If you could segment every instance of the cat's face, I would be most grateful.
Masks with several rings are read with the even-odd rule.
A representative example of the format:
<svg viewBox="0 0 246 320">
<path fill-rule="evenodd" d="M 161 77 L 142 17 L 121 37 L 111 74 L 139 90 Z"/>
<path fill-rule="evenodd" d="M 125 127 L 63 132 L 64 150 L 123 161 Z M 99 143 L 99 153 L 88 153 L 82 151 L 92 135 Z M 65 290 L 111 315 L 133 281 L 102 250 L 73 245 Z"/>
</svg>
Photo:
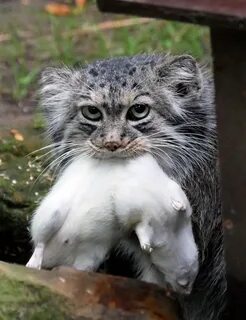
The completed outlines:
<svg viewBox="0 0 246 320">
<path fill-rule="evenodd" d="M 79 69 L 49 68 L 42 75 L 42 105 L 48 121 L 48 129 L 51 137 L 57 144 L 59 149 L 60 145 L 66 146 L 66 152 L 73 150 L 70 155 L 76 156 L 83 154 L 98 158 L 127 158 L 136 156 L 149 151 L 154 155 L 169 158 L 168 153 L 176 152 L 175 147 L 169 148 L 170 145 L 174 146 L 184 142 L 186 138 L 182 131 L 188 118 L 187 114 L 192 112 L 191 104 L 199 106 L 199 100 L 202 83 L 199 68 L 193 59 L 188 56 L 184 56 L 172 58 L 168 56 L 146 55 L 129 58 L 118 58 L 96 62 Z M 204 118 L 204 113 L 199 115 Z"/>
<path fill-rule="evenodd" d="M 89 153 L 93 156 L 102 158 L 115 157 L 125 157 L 127 158 L 138 155 L 148 150 L 148 137 L 147 133 L 151 133 L 154 127 L 156 114 L 152 108 L 153 102 L 147 93 L 138 94 L 134 91 L 130 92 L 118 92 L 117 102 L 110 93 L 108 88 L 98 93 L 95 100 L 91 97 L 82 101 L 79 105 L 79 109 L 80 127 L 83 131 L 87 130 L 87 139 L 85 143 L 88 145 Z"/>
</svg>

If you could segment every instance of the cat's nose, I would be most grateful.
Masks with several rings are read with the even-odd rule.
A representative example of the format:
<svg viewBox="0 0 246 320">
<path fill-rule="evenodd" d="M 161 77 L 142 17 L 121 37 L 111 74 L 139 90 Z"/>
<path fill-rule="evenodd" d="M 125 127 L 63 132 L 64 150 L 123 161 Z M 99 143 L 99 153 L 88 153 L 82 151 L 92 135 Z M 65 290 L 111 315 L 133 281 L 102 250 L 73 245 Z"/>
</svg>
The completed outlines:
<svg viewBox="0 0 246 320">
<path fill-rule="evenodd" d="M 112 152 L 117 150 L 121 145 L 119 142 L 113 141 L 109 141 L 111 142 L 106 142 L 104 145 L 104 147 L 110 151 L 112 151 Z"/>
</svg>

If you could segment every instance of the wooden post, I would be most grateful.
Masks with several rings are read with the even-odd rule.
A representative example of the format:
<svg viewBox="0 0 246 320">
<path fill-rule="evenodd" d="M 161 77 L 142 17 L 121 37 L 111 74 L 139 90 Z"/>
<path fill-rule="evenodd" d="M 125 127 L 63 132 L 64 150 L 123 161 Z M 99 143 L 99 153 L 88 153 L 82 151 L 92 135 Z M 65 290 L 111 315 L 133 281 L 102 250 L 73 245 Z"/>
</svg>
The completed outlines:
<svg viewBox="0 0 246 320">
<path fill-rule="evenodd" d="M 229 290 L 229 304 L 230 318 L 236 320 L 243 319 L 242 310 L 245 309 L 246 295 L 246 32 L 237 30 L 217 29 L 211 28 L 211 37 L 214 60 L 214 73 L 216 89 L 216 102 L 218 121 L 219 145 L 222 182 L 223 209 L 225 232 L 225 239 L 226 255 Z"/>
</svg>

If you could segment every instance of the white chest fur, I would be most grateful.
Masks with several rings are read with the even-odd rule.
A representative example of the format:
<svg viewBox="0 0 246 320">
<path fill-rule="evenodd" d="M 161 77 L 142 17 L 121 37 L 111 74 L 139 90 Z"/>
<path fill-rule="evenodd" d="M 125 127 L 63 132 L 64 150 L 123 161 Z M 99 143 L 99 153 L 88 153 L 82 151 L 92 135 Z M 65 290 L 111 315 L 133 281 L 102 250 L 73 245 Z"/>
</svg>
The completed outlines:
<svg viewBox="0 0 246 320">
<path fill-rule="evenodd" d="M 158 220 L 162 215 L 164 205 L 166 208 L 166 214 L 172 211 L 170 199 L 172 195 L 184 202 L 186 199 L 180 187 L 165 174 L 151 156 L 147 154 L 136 159 L 124 160 L 119 159 L 113 160 L 102 160 L 81 158 L 74 162 L 67 168 L 38 208 L 37 213 L 41 210 L 43 211 L 42 216 L 52 216 L 52 212 L 56 212 L 56 219 L 60 218 L 73 220 L 74 228 L 91 220 L 105 221 L 112 220 L 114 215 L 117 215 L 123 225 L 129 227 L 143 219 L 144 214 L 146 219 L 154 215 Z M 35 224 L 35 217 L 32 223 Z M 50 221 L 51 224 L 56 221 Z"/>
</svg>

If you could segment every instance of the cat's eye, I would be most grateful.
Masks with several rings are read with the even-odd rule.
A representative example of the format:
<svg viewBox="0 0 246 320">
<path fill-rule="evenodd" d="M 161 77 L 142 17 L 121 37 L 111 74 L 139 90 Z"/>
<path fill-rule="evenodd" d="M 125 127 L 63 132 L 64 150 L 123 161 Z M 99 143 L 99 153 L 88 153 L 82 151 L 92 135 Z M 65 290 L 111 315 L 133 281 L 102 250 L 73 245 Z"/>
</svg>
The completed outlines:
<svg viewBox="0 0 246 320">
<path fill-rule="evenodd" d="M 127 113 L 127 119 L 131 120 L 132 121 L 137 121 L 142 119 L 148 116 L 148 115 L 150 111 L 150 107 L 148 105 L 144 104 L 136 104 L 132 106 L 131 106 Z"/>
<path fill-rule="evenodd" d="M 83 116 L 87 119 L 93 121 L 98 121 L 102 119 L 102 114 L 101 112 L 97 107 L 93 106 L 86 106 L 82 107 L 81 111 Z"/>
</svg>

